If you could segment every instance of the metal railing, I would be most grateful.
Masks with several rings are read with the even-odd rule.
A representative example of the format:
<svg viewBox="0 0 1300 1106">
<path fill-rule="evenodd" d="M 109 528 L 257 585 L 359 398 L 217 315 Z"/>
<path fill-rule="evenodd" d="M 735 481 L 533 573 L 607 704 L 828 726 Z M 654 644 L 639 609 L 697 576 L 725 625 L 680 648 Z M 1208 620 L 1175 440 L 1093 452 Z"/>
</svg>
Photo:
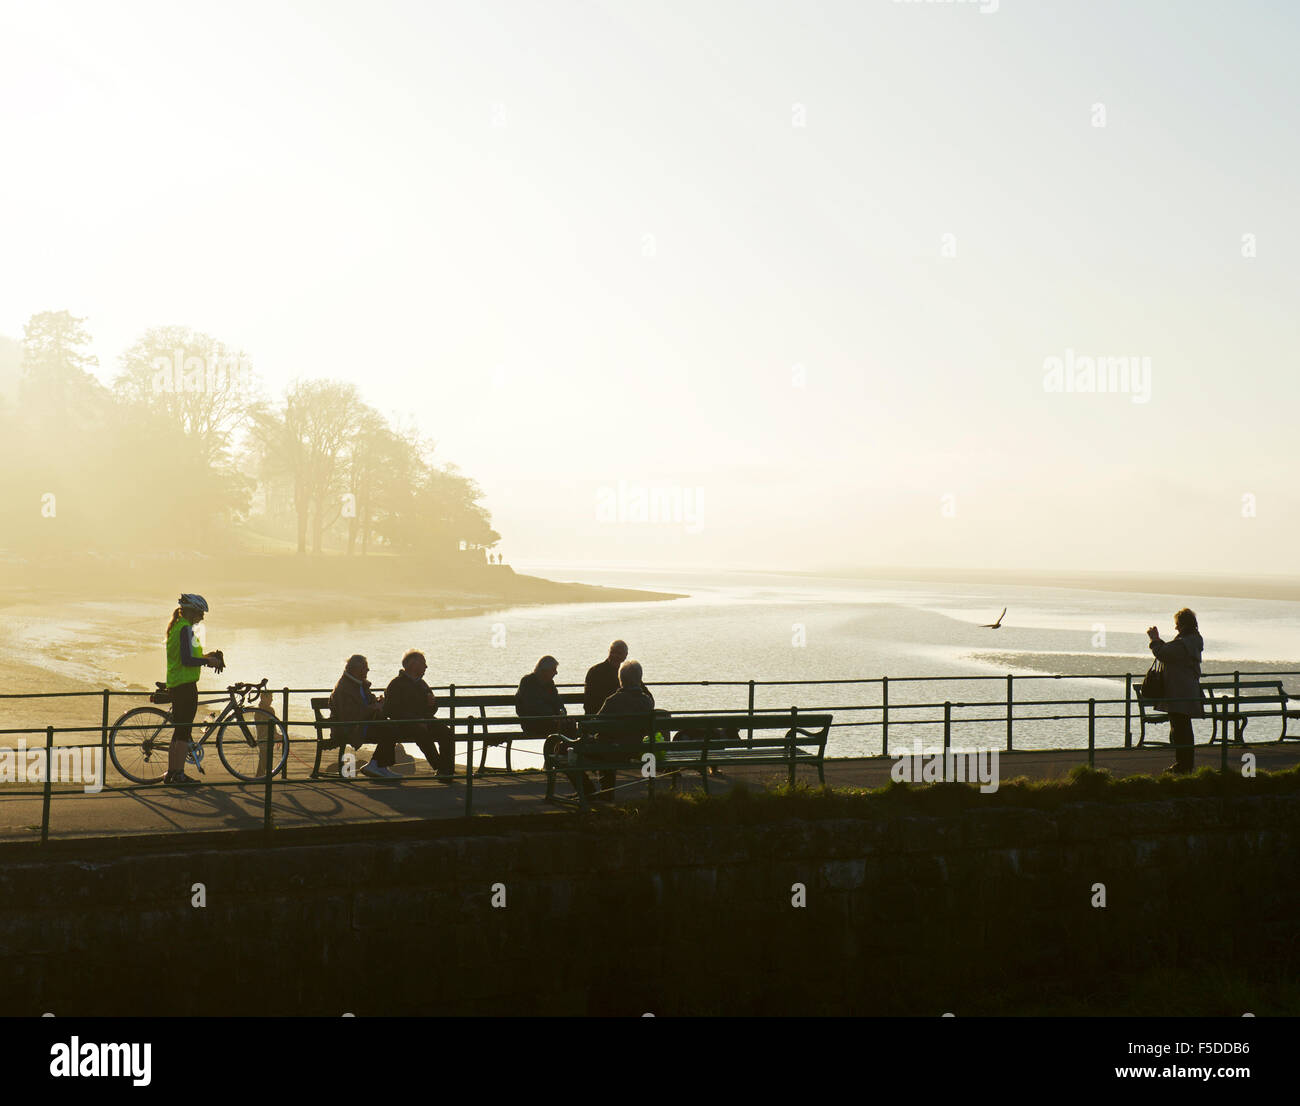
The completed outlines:
<svg viewBox="0 0 1300 1106">
<path fill-rule="evenodd" d="M 658 681 L 650 689 L 743 689 L 744 704 L 672 709 L 673 728 L 693 715 L 790 713 L 791 707 L 757 706 L 759 693 L 769 688 L 879 688 L 878 703 L 826 703 L 805 699 L 794 705 L 799 713 L 856 713 L 873 717 L 832 722 L 832 728 L 879 729 L 881 757 L 891 755 L 890 730 L 911 726 L 941 727 L 943 751 L 950 751 L 955 727 L 1005 723 L 1005 752 L 1086 752 L 1087 763 L 1093 767 L 1098 747 L 1132 749 L 1135 714 L 1134 673 L 1112 673 L 878 677 L 851 679 Z M 0 701 L 91 698 L 99 700 L 99 725 L 0 728 L 0 738 L 42 736 L 41 791 L 26 791 L 0 786 L 0 797 L 40 796 L 42 800 L 41 842 L 48 842 L 54 783 L 52 770 L 58 749 L 98 747 L 104 791 L 119 792 L 156 788 L 156 783 L 107 786 L 113 700 L 146 701 L 152 692 L 105 689 L 96 692 L 0 692 Z M 456 716 L 457 707 L 473 706 L 479 694 L 509 695 L 516 689 L 514 684 L 434 685 L 440 708 L 447 707 L 454 746 L 466 746 L 465 815 L 473 814 L 475 728 L 483 721 L 479 714 Z M 292 716 L 294 698 L 328 696 L 331 688 L 275 688 L 287 749 L 279 777 L 288 781 L 292 746 L 318 744 L 316 717 Z M 1262 678 L 1276 681 L 1300 675 L 1300 670 L 1203 673 L 1202 681 L 1234 694 L 1211 705 L 1217 725 L 1222 715 L 1221 771 L 1227 771 L 1227 720 L 1240 721 L 1236 705 L 1241 681 Z M 1016 696 L 1017 682 L 1111 680 L 1124 682 L 1123 698 L 1025 698 Z M 1081 745 L 1043 749 L 1015 749 L 1015 724 L 1032 721 L 1086 721 Z M 1005 695 L 997 698 L 900 702 L 889 693 L 899 684 L 994 683 L 1005 686 Z M 1099 746 L 1098 723 L 1123 721 L 1123 745 Z M 263 828 L 269 836 L 274 824 L 272 802 L 274 774 L 268 774 L 263 783 Z M 329 723 L 328 728 L 410 726 L 413 719 Z M 98 734 L 98 742 L 55 744 L 55 735 Z M 227 694 L 204 693 L 200 705 L 229 701 Z M 233 779 L 204 785 L 220 787 L 249 787 L 250 783 Z M 271 735 L 276 727 L 268 727 L 267 764 L 272 763 Z M 963 716 L 960 711 L 986 709 L 987 715 Z M 583 685 L 562 684 L 560 691 L 579 691 Z M 1168 742 L 1138 741 L 1138 745 L 1167 746 Z M 310 736 L 294 738 L 294 731 L 311 730 Z M 191 726 L 199 729 L 206 723 L 197 716 Z M 515 738 L 521 742 L 541 743 L 540 738 Z M 1051 713 L 1022 713 L 1052 707 Z M 932 717 L 906 717 L 927 711 Z M 1241 742 L 1239 723 L 1235 741 Z"/>
</svg>

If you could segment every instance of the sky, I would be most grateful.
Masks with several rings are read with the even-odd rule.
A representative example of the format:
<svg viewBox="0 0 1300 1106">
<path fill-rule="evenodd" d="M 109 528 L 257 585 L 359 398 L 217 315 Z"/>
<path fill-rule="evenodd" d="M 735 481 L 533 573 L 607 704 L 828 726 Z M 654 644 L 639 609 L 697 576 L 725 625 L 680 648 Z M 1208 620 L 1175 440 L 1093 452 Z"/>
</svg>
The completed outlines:
<svg viewBox="0 0 1300 1106">
<path fill-rule="evenodd" d="M 65 308 L 86 319 L 107 382 L 122 351 L 150 326 L 189 325 L 246 352 L 272 394 L 299 376 L 351 379 L 375 408 L 417 423 L 483 490 L 507 559 L 814 570 L 905 566 L 1268 574 L 1293 572 L 1300 541 L 1300 494 L 1293 474 L 1300 403 L 1300 285 L 1298 8 L 1283 2 L 996 0 L 980 2 L 623 2 L 22 4 L 0 0 L 0 334 L 18 338 L 31 313 Z M 1089 390 L 1088 359 L 1129 358 L 1126 376 Z"/>
</svg>

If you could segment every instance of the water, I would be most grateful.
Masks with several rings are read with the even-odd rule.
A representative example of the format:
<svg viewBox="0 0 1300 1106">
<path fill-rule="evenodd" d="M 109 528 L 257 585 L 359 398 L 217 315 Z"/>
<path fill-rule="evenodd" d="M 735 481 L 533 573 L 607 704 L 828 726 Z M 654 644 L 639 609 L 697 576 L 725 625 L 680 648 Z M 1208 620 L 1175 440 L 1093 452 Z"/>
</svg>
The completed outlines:
<svg viewBox="0 0 1300 1106">
<path fill-rule="evenodd" d="M 680 592 L 690 597 L 668 601 L 509 608 L 475 616 L 242 630 L 215 619 L 206 629 L 211 648 L 223 648 L 230 666 L 221 680 L 269 677 L 272 687 L 329 688 L 351 653 L 365 653 L 379 688 L 397 673 L 402 652 L 413 647 L 427 652 L 431 685 L 515 684 L 544 653 L 560 659 L 559 683 L 580 683 L 588 666 L 604 658 L 610 639 L 622 637 L 642 664 L 658 705 L 667 709 L 744 709 L 748 687 L 670 688 L 668 682 L 890 678 L 890 750 L 942 742 L 942 701 L 997 700 L 994 708 L 955 710 L 954 747 L 1005 746 L 1005 675 L 1143 672 L 1150 662 L 1145 629 L 1153 623 L 1172 638 L 1172 614 L 1182 603 L 1173 596 L 996 585 L 906 584 L 744 573 L 667 572 L 523 565 L 519 570 L 562 580 Z M 1300 603 L 1242 599 L 1193 599 L 1205 639 L 1207 672 L 1242 664 L 1299 669 Z M 877 712 L 845 709 L 880 703 L 880 684 L 763 688 L 755 693 L 758 708 L 836 708 L 830 755 L 878 755 L 882 745 Z M 1123 699 L 1123 682 L 1086 678 L 1016 680 L 1015 699 Z M 1018 748 L 1078 747 L 1086 743 L 1087 720 L 1022 720 L 1014 725 Z M 1097 735 L 1101 746 L 1123 744 L 1123 704 L 1100 705 Z M 1017 716 L 1086 713 L 1085 706 L 1021 708 Z M 984 629 L 1005 605 L 1009 610 L 1001 630 Z M 903 676 L 946 677 L 942 682 L 905 683 Z M 292 705 L 295 716 L 310 715 L 305 697 Z M 904 711 L 902 703 L 937 703 L 928 710 Z M 1196 723 L 1198 741 L 1209 737 L 1209 720 Z M 1276 736 L 1270 725 L 1257 724 L 1257 737 Z M 972 681 L 971 676 L 998 676 L 998 680 Z M 978 715 L 994 721 L 961 723 Z M 1300 691 L 1300 678 L 1283 681 Z"/>
</svg>

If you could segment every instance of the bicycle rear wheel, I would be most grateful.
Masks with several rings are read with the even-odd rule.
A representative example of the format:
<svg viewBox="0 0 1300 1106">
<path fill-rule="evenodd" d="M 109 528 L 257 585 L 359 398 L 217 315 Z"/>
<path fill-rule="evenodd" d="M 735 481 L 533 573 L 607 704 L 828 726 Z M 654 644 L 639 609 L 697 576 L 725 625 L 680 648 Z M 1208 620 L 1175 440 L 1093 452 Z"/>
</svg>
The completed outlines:
<svg viewBox="0 0 1300 1106">
<path fill-rule="evenodd" d="M 165 776 L 168 765 L 168 756 L 174 728 L 170 713 L 151 707 L 140 707 L 127 712 L 118 719 L 110 732 L 108 741 L 110 757 L 118 772 L 132 782 L 144 784 L 160 782 Z"/>
<path fill-rule="evenodd" d="M 272 775 L 281 770 L 286 760 L 288 749 L 287 734 L 283 723 L 272 712 L 255 707 L 243 709 L 244 727 L 236 717 L 223 723 L 217 734 L 217 752 L 224 766 L 236 778 L 251 782 L 265 780 L 267 772 L 268 732 Z"/>
</svg>

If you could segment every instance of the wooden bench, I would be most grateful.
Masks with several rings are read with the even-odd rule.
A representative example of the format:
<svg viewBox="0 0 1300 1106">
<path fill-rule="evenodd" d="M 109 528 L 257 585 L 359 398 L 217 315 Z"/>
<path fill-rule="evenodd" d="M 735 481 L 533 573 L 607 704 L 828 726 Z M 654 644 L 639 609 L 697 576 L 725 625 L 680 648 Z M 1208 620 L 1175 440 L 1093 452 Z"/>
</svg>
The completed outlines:
<svg viewBox="0 0 1300 1106">
<path fill-rule="evenodd" d="M 1212 722 L 1212 730 L 1209 744 L 1216 744 L 1221 727 L 1226 730 L 1229 715 L 1237 724 L 1233 743 L 1244 743 L 1244 728 L 1251 716 L 1281 716 L 1282 731 L 1278 741 L 1298 739 L 1286 735 L 1287 718 L 1300 718 L 1300 711 L 1287 709 L 1288 697 L 1280 681 L 1243 680 L 1235 684 L 1232 678 L 1221 675 L 1201 678 L 1200 684 L 1204 702 Z M 1148 725 L 1169 723 L 1169 714 L 1162 706 L 1167 700 L 1144 700 L 1139 686 L 1135 681 L 1133 689 L 1139 711 L 1140 731 L 1138 746 L 1146 746 L 1145 730 Z M 1241 695 L 1238 709 L 1233 709 L 1230 704 L 1235 688 L 1248 694 Z M 1277 704 L 1263 710 L 1239 709 L 1241 705 L 1262 705 Z"/>
<path fill-rule="evenodd" d="M 1138 710 L 1140 730 L 1137 746 L 1142 747 L 1149 745 L 1164 745 L 1168 743 L 1146 742 L 1145 731 L 1148 725 L 1168 724 L 1170 720 L 1169 712 L 1162 708 L 1167 699 L 1148 700 L 1143 697 L 1139 683 L 1135 681 L 1132 687 Z M 1203 679 L 1201 685 L 1203 703 L 1210 708 L 1213 725 L 1217 727 L 1217 717 L 1213 712 L 1213 702 L 1210 696 L 1210 685 Z"/>
<path fill-rule="evenodd" d="M 654 781 L 670 775 L 676 788 L 681 771 L 700 771 L 706 795 L 709 791 L 709 768 L 740 765 L 774 765 L 787 767 L 790 785 L 795 782 L 798 765 L 814 766 L 823 785 L 825 750 L 833 718 L 832 714 L 790 712 L 734 713 L 671 716 L 668 712 L 622 718 L 593 718 L 578 720 L 578 739 L 552 735 L 553 750 L 543 756 L 547 773 L 547 799 L 555 802 L 555 774 L 611 771 L 634 768 L 640 773 L 645 753 L 654 754 L 655 771 L 647 780 L 652 795 Z M 617 758 L 617 751 L 595 737 L 621 728 L 644 732 L 666 733 L 673 729 L 703 731 L 706 735 L 663 742 L 644 739 Z M 582 809 L 589 807 L 585 794 L 580 789 L 575 799 Z"/>
<path fill-rule="evenodd" d="M 1287 719 L 1300 719 L 1300 709 L 1287 709 L 1290 698 L 1284 689 L 1280 680 L 1243 680 L 1235 682 L 1219 680 L 1206 689 L 1216 723 L 1222 727 L 1222 739 L 1226 740 L 1229 720 L 1234 724 L 1233 743 L 1244 744 L 1244 732 L 1252 717 L 1281 717 L 1281 731 L 1277 741 L 1300 740 L 1300 735 L 1289 737 L 1287 733 Z M 1216 740 L 1212 734 L 1211 745 Z"/>
<path fill-rule="evenodd" d="M 528 737 L 524 734 L 518 717 L 515 712 L 515 694 L 464 694 L 452 688 L 446 696 L 440 699 L 439 705 L 448 707 L 448 723 L 455 732 L 459 726 L 464 729 L 468 739 L 473 739 L 477 729 L 483 744 L 477 776 L 486 774 L 486 757 L 489 746 L 505 745 L 506 772 L 513 772 L 512 759 L 513 740 L 544 740 L 540 737 Z M 582 691 L 560 692 L 560 700 L 567 707 L 577 704 L 580 711 L 583 700 Z"/>
<path fill-rule="evenodd" d="M 320 766 L 323 752 L 328 749 L 337 748 L 336 772 L 342 779 L 342 763 L 346 748 L 349 744 L 355 749 L 363 742 L 359 740 L 353 741 L 341 735 L 335 735 L 328 713 L 330 706 L 330 697 L 312 697 L 310 702 L 314 717 L 314 724 L 317 740 L 314 766 L 309 778 L 316 779 L 321 777 Z M 348 728 L 360 729 L 360 725 Z"/>
</svg>

